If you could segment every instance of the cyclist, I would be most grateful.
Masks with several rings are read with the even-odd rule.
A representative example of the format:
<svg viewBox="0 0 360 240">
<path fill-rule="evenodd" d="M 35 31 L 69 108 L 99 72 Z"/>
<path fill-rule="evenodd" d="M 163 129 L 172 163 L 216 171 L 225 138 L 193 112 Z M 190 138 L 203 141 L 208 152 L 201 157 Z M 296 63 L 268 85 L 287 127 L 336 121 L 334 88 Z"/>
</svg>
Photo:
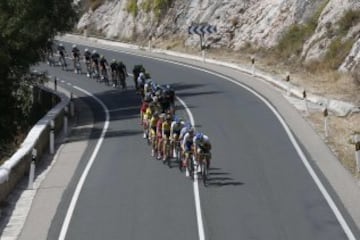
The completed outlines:
<svg viewBox="0 0 360 240">
<path fill-rule="evenodd" d="M 103 56 L 105 55 L 101 55 L 99 63 L 100 67 L 101 76 L 102 80 L 104 80 L 108 85 L 108 76 L 107 71 L 108 63 L 105 57 Z"/>
<path fill-rule="evenodd" d="M 170 85 L 166 85 L 165 89 L 163 91 L 164 103 L 165 103 L 164 107 L 167 111 L 169 109 L 172 113 L 173 115 L 175 112 L 175 91 Z"/>
<path fill-rule="evenodd" d="M 78 49 L 76 44 L 75 43 L 72 47 L 73 62 L 74 66 L 74 72 L 77 73 L 78 73 L 80 66 L 79 68 L 80 62 L 80 50 Z"/>
<path fill-rule="evenodd" d="M 145 67 L 144 69 L 143 65 L 135 65 L 133 69 L 134 84 L 135 86 L 136 91 L 140 90 L 139 89 L 138 84 L 138 79 L 140 72 L 144 72 L 143 73 L 145 72 Z"/>
<path fill-rule="evenodd" d="M 118 83 L 119 73 L 118 64 L 116 60 L 117 59 L 112 59 L 110 66 L 112 79 L 113 85 L 113 87 L 117 87 Z"/>
<path fill-rule="evenodd" d="M 98 78 L 99 74 L 99 60 L 100 56 L 95 49 L 94 51 L 93 49 L 91 57 L 92 63 L 92 71 L 93 77 Z"/>
<path fill-rule="evenodd" d="M 158 151 L 156 139 L 156 133 L 157 123 L 159 119 L 159 112 L 155 111 L 150 120 L 149 125 L 150 138 L 152 146 L 152 152 L 151 154 L 153 157 L 158 155 Z"/>
<path fill-rule="evenodd" d="M 144 72 L 140 72 L 137 80 L 138 91 L 139 91 L 142 97 L 144 97 L 144 87 L 146 79 L 145 73 Z"/>
<path fill-rule="evenodd" d="M 171 152 L 172 152 L 174 157 L 176 157 L 176 144 L 179 140 L 181 130 L 183 127 L 183 123 L 179 117 L 175 116 L 174 119 L 171 124 L 170 132 L 171 148 Z"/>
<path fill-rule="evenodd" d="M 119 78 L 121 84 L 123 89 L 126 89 L 127 88 L 126 81 L 126 77 L 128 77 L 128 75 L 127 70 L 125 65 L 122 61 L 118 61 L 117 63 Z"/>
<path fill-rule="evenodd" d="M 182 162 L 182 166 L 186 168 L 186 176 L 189 176 L 188 167 L 187 165 L 189 161 L 193 161 L 192 160 L 190 157 L 191 152 L 192 154 L 193 148 L 193 142 L 195 134 L 194 133 L 194 129 L 195 128 L 191 127 L 187 130 L 187 132 L 184 136 L 182 142 L 182 148 L 184 155 L 183 161 Z"/>
<path fill-rule="evenodd" d="M 66 63 L 65 56 L 66 52 L 65 48 L 61 42 L 58 46 L 57 51 L 58 49 L 59 58 L 59 62 L 61 66 L 65 69 L 67 65 Z"/>
<path fill-rule="evenodd" d="M 165 114 L 161 113 L 160 115 L 159 113 L 159 118 L 157 122 L 156 130 L 157 142 L 157 159 L 159 160 L 161 159 L 163 155 L 162 146 L 163 142 L 162 135 L 162 125 L 164 121 L 165 117 Z"/>
<path fill-rule="evenodd" d="M 165 120 L 162 124 L 162 130 L 163 148 L 163 161 L 166 161 L 168 157 L 170 157 L 171 148 L 170 147 L 168 152 L 167 153 L 166 145 L 171 143 L 167 142 L 170 141 L 170 133 L 172 120 L 172 116 L 169 114 L 167 114 Z"/>
<path fill-rule="evenodd" d="M 143 112 L 143 117 L 142 122 L 144 131 L 143 138 L 146 139 L 148 137 L 147 132 L 148 128 L 148 124 L 152 116 L 152 115 L 155 111 L 154 112 L 154 107 L 149 103 L 146 108 L 144 114 Z M 146 104 L 147 102 L 148 101 L 143 102 Z"/>
<path fill-rule="evenodd" d="M 53 40 L 49 38 L 48 41 L 47 39 L 45 54 L 46 52 L 47 61 L 48 65 L 52 66 L 53 64 L 54 66 L 54 51 Z"/>
<path fill-rule="evenodd" d="M 84 51 L 84 59 L 87 71 L 87 77 L 90 77 L 91 69 L 91 55 L 92 55 L 88 48 L 85 48 Z"/>
<path fill-rule="evenodd" d="M 201 133 L 197 133 L 193 140 L 194 144 L 194 154 L 197 165 L 198 167 L 199 165 L 199 158 L 201 154 L 205 154 L 208 165 L 207 164 L 208 169 L 210 164 L 211 155 L 210 151 L 212 147 L 208 136 L 203 133 L 199 132 Z"/>
</svg>

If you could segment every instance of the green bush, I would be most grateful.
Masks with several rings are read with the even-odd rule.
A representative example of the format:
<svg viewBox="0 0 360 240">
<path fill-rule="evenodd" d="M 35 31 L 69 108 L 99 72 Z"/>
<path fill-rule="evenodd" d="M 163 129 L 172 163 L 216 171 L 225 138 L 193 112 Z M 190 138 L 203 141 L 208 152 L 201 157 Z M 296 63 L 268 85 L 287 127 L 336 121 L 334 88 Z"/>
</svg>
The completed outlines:
<svg viewBox="0 0 360 240">
<path fill-rule="evenodd" d="M 152 2 L 153 4 L 152 0 L 146 0 L 148 1 L 143 1 L 141 4 L 141 10 L 142 8 L 144 12 L 149 13 L 151 10 L 152 12 Z"/>
<path fill-rule="evenodd" d="M 336 70 L 344 61 L 351 49 L 354 43 L 353 39 L 342 40 L 341 37 L 338 37 L 333 40 L 329 46 L 324 59 L 325 64 L 331 69 Z"/>
<path fill-rule="evenodd" d="M 356 25 L 360 22 L 360 10 L 350 10 L 346 12 L 339 21 L 338 23 L 339 25 L 339 34 L 344 35 L 346 35 L 350 28 Z"/>
<path fill-rule="evenodd" d="M 293 56 L 299 56 L 302 51 L 303 45 L 311 36 L 314 32 L 317 27 L 319 18 L 322 12 L 330 0 L 324 0 L 320 6 L 310 19 L 304 24 L 295 24 L 291 25 L 285 34 L 283 35 L 275 49 L 273 49 L 278 56 L 287 59 Z"/>
<path fill-rule="evenodd" d="M 138 13 L 138 9 L 137 0 L 129 0 L 127 4 L 127 11 L 133 15 L 135 17 L 136 17 Z"/>
</svg>

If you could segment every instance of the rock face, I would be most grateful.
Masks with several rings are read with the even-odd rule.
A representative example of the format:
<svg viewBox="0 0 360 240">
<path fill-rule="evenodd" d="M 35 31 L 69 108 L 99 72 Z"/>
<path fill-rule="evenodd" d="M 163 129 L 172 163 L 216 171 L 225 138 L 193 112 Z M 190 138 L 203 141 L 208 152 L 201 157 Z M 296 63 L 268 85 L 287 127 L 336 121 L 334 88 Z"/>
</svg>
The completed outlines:
<svg viewBox="0 0 360 240">
<path fill-rule="evenodd" d="M 320 58 L 324 55 L 334 36 L 329 33 L 329 29 L 336 29 L 337 23 L 348 9 L 360 9 L 360 0 L 354 0 L 195 0 L 189 1 L 173 0 L 170 7 L 160 16 L 151 12 L 146 12 L 143 5 L 150 0 L 137 0 L 137 12 L 136 16 L 128 12 L 128 5 L 130 0 L 107 0 L 94 11 L 90 10 L 83 15 L 78 24 L 79 29 L 88 26 L 104 34 L 109 38 L 118 38 L 124 40 L 147 39 L 151 36 L 158 38 L 177 38 L 184 39 L 184 45 L 199 45 L 199 35 L 188 35 L 188 27 L 193 24 L 205 23 L 217 26 L 217 33 L 206 36 L 206 43 L 216 48 L 230 48 L 236 50 L 250 43 L 252 46 L 269 48 L 276 45 L 290 25 L 307 23 L 320 10 L 317 27 L 313 34 L 306 42 L 303 47 L 302 56 L 305 61 L 309 61 Z M 360 45 L 359 40 L 354 46 L 348 57 L 340 69 L 344 71 L 349 71 L 353 70 L 354 61 L 360 59 Z M 343 38 L 359 37 L 360 23 L 350 29 L 348 34 Z"/>
</svg>

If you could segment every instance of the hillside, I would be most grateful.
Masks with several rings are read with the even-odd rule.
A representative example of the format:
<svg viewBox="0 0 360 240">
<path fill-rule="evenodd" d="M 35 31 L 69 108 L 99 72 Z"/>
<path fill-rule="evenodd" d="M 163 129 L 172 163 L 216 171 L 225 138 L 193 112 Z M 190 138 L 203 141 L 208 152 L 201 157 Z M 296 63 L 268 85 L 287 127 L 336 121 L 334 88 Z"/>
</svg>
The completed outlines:
<svg viewBox="0 0 360 240">
<path fill-rule="evenodd" d="M 188 34 L 188 27 L 193 24 L 200 24 L 205 23 L 217 26 L 217 34 L 206 35 L 206 45 L 211 48 L 229 49 L 234 51 L 251 49 L 255 51 L 269 50 L 279 53 L 284 61 L 307 64 L 320 61 L 325 63 L 328 68 L 354 72 L 359 67 L 357 63 L 360 56 L 360 2 L 356 0 L 239 0 L 222 1 L 218 0 L 195 0 L 191 1 L 169 0 L 84 0 L 80 2 L 84 12 L 77 27 L 80 31 L 86 26 L 90 32 L 104 35 L 108 38 L 126 41 L 139 41 L 149 39 L 150 35 L 157 41 L 173 41 L 186 47 L 194 47 L 199 45 L 199 36 Z"/>
</svg>

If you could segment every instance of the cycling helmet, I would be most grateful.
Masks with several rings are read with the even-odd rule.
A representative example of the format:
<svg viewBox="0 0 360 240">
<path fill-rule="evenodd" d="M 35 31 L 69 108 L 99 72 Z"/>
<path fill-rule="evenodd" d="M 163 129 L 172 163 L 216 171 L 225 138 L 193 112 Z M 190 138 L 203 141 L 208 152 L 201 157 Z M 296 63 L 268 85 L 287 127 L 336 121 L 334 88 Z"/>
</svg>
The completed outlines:
<svg viewBox="0 0 360 240">
<path fill-rule="evenodd" d="M 101 54 L 100 59 L 104 59 L 104 55 L 102 55 Z"/>
<path fill-rule="evenodd" d="M 156 111 L 153 113 L 153 117 L 157 117 L 155 118 L 159 117 L 159 113 L 160 112 Z"/>
<path fill-rule="evenodd" d="M 172 120 L 172 118 L 170 114 L 167 114 L 166 116 L 166 120 Z"/>
<path fill-rule="evenodd" d="M 92 52 L 94 54 L 98 52 L 94 49 Z"/>
<path fill-rule="evenodd" d="M 197 133 L 196 136 L 197 141 L 198 140 L 202 140 L 204 136 L 204 134 L 200 132 L 201 133 Z"/>
<path fill-rule="evenodd" d="M 151 97 L 149 95 L 145 95 L 144 98 L 144 102 L 151 102 Z"/>
<path fill-rule="evenodd" d="M 180 118 L 177 116 L 175 116 L 174 119 L 175 123 L 178 124 L 181 122 L 181 118 Z"/>
<path fill-rule="evenodd" d="M 116 59 L 112 59 L 112 63 L 115 63 L 116 61 Z"/>
<path fill-rule="evenodd" d="M 163 113 L 159 114 L 159 117 L 162 119 L 166 118 L 165 117 L 165 115 L 166 114 Z"/>
<path fill-rule="evenodd" d="M 78 45 L 74 44 L 73 43 L 72 48 L 76 48 L 77 46 Z"/>
<path fill-rule="evenodd" d="M 84 52 L 89 52 L 89 49 L 87 48 L 85 48 Z"/>
<path fill-rule="evenodd" d="M 61 43 L 58 45 L 61 47 L 63 47 L 63 44 Z"/>
<path fill-rule="evenodd" d="M 158 97 L 156 96 L 153 97 L 153 102 L 158 102 Z"/>
<path fill-rule="evenodd" d="M 192 127 L 191 127 L 189 128 L 188 129 L 188 133 L 193 134 L 195 131 L 196 130 Z"/>
</svg>

